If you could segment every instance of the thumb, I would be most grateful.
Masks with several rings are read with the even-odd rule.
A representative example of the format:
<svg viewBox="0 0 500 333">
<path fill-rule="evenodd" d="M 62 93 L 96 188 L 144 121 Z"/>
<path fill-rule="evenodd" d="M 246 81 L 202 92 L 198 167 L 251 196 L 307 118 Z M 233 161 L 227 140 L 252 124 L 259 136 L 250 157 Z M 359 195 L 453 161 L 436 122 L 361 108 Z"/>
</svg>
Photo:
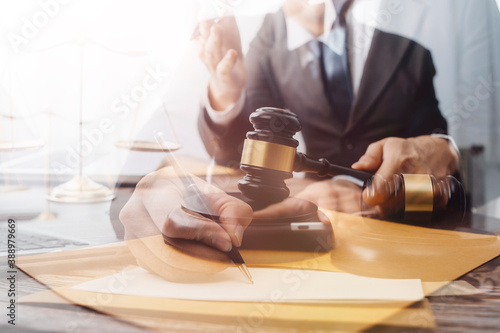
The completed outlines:
<svg viewBox="0 0 500 333">
<path fill-rule="evenodd" d="M 369 205 L 373 206 L 381 204 L 387 201 L 393 192 L 394 188 L 394 176 L 397 171 L 399 166 L 397 164 L 391 153 L 386 153 L 384 159 L 384 147 L 387 139 L 383 139 L 369 145 L 365 154 L 358 161 L 351 166 L 356 169 L 373 170 L 377 170 L 376 175 L 366 183 L 366 187 L 363 193 L 363 200 Z"/>
<path fill-rule="evenodd" d="M 379 205 L 388 201 L 396 190 L 397 184 L 397 175 L 399 170 L 399 166 L 389 154 L 383 161 L 377 172 L 371 180 L 367 182 L 366 188 L 363 192 L 363 198 L 366 203 L 372 206 Z"/>
<path fill-rule="evenodd" d="M 369 145 L 364 155 L 362 155 L 358 161 L 351 166 L 355 169 L 366 170 L 377 170 L 381 166 L 383 159 L 383 147 L 386 139 L 375 142 Z"/>
</svg>

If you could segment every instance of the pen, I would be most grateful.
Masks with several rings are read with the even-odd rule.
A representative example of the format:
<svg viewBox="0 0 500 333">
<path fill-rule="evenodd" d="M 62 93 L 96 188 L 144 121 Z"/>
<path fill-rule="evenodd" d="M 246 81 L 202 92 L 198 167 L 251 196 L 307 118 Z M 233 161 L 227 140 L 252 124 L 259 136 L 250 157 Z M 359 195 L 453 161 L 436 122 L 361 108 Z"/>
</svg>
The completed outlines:
<svg viewBox="0 0 500 333">
<path fill-rule="evenodd" d="M 228 254 L 230 258 L 240 271 L 252 284 L 254 283 L 249 271 L 245 264 L 244 260 L 238 250 L 234 245 L 231 250 L 228 253 Z M 220 219 L 216 216 L 210 215 L 212 214 L 198 213 L 201 215 L 212 220 L 218 224 L 220 225 L 221 223 Z"/>
<path fill-rule="evenodd" d="M 193 180 L 190 175 L 183 170 L 178 163 L 175 156 L 171 155 L 166 145 L 166 141 L 162 132 L 158 131 L 155 134 L 155 138 L 165 152 L 168 163 L 173 167 L 186 188 L 187 192 L 195 197 L 198 203 L 202 205 L 206 212 L 207 213 L 199 213 L 200 215 L 213 221 L 220 225 L 222 224 L 218 216 L 211 214 L 207 203 L 205 197 Z M 227 254 L 243 275 L 253 284 L 254 283 L 251 275 L 242 257 L 237 248 L 234 245 L 231 250 Z"/>
</svg>

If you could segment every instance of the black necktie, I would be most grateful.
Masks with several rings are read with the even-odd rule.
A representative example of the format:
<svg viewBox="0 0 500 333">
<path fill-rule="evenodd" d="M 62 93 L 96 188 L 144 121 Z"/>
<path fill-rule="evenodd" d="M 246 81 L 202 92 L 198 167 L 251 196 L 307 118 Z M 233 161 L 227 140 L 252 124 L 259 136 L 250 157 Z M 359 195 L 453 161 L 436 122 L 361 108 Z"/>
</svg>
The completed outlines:
<svg viewBox="0 0 500 333">
<path fill-rule="evenodd" d="M 332 109 L 344 128 L 348 120 L 353 98 L 348 62 L 347 45 L 347 29 L 345 19 L 345 15 L 352 0 L 345 0 L 343 1 L 335 1 L 337 17 L 329 34 L 328 39 L 328 44 L 333 45 L 337 45 L 336 51 L 332 50 L 328 45 L 321 43 L 321 55 L 322 71 L 325 93 Z"/>
</svg>

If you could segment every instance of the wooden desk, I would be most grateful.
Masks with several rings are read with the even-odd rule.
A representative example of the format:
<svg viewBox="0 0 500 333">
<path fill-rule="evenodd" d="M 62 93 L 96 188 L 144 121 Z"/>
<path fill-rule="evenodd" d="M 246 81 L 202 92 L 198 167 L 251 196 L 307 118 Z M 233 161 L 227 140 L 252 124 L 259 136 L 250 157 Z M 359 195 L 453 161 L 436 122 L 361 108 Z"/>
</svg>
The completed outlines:
<svg viewBox="0 0 500 333">
<path fill-rule="evenodd" d="M 483 294 L 468 296 L 443 296 L 429 297 L 430 304 L 437 324 L 436 332 L 469 332 L 473 331 L 490 332 L 498 332 L 500 325 L 500 256 L 460 278 L 483 290 Z M 18 304 L 16 332 L 21 329 L 27 332 L 35 331 L 66 332 L 142 332 L 149 331 L 139 327 L 101 314 L 82 307 L 69 304 Z M 169 332 L 218 332 L 233 331 L 235 327 L 229 327 L 216 322 L 170 318 L 161 318 L 161 327 L 167 327 Z M 47 288 L 29 277 L 19 272 L 17 279 L 18 298 L 41 291 L 47 290 Z M 369 330 L 375 332 L 423 332 L 418 328 L 377 326 Z M 294 328 L 276 327 L 263 327 L 258 331 L 269 332 L 298 332 Z M 486 224 L 474 221 L 472 227 L 488 225 L 490 229 L 500 230 L 500 223 L 493 220 Z M 2 332 L 12 328 L 3 320 L 0 325 Z M 6 280 L 2 279 L 0 285 L 2 289 L 1 293 L 5 295 Z M 1 272 L 6 272 L 5 260 L 2 260 Z M 1 297 L 0 306 L 6 305 L 5 298 Z M 415 321 L 422 320 L 417 317 Z"/>
</svg>

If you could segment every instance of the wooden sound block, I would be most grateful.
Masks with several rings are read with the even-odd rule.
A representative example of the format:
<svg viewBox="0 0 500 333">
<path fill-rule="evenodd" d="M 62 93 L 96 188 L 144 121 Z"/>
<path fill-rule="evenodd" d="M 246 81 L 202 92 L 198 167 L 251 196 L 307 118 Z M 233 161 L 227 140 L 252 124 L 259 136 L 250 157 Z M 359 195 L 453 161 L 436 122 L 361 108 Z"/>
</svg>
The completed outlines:
<svg viewBox="0 0 500 333">
<path fill-rule="evenodd" d="M 288 210 L 279 208 L 280 203 L 269 206 L 254 201 L 250 201 L 241 195 L 241 193 L 227 193 L 250 204 L 255 212 L 260 212 L 269 211 L 268 215 L 260 213 L 258 218 L 254 218 L 245 231 L 240 249 L 295 251 L 327 252 L 333 249 L 334 239 L 333 229 L 330 223 L 321 222 L 318 213 L 318 207 L 314 204 L 308 201 L 296 198 L 287 198 L 288 201 L 286 207 L 291 206 L 297 208 L 293 210 Z M 186 212 L 201 215 L 205 217 L 218 219 L 220 217 L 207 210 L 210 209 L 205 205 L 201 205 L 199 200 L 194 195 L 183 199 L 182 207 Z"/>
</svg>

